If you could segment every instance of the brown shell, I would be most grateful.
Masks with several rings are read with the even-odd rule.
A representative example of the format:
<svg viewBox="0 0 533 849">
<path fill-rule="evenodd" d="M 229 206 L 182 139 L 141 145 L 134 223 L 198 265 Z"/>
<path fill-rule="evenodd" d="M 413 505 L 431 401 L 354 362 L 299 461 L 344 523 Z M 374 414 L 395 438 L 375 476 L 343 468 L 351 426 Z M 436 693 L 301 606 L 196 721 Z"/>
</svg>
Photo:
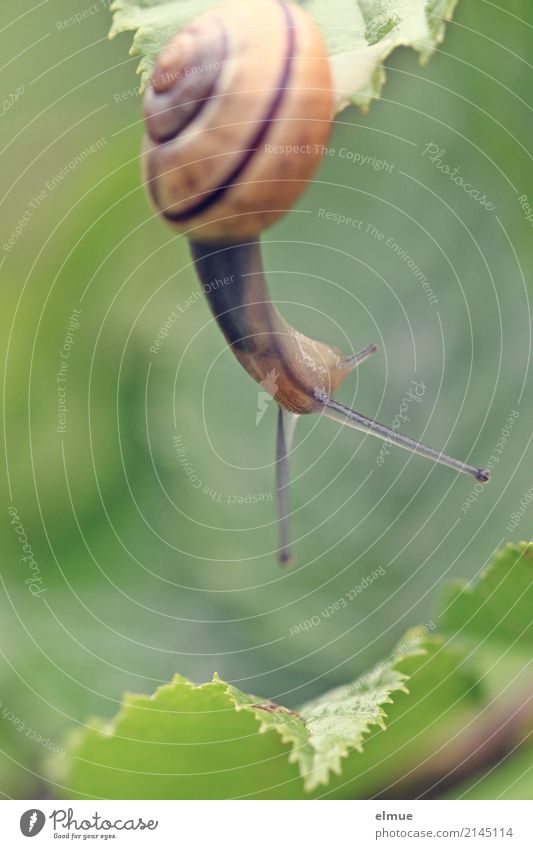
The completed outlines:
<svg viewBox="0 0 533 849">
<path fill-rule="evenodd" d="M 311 17 L 299 6 L 275 0 L 228 0 L 204 14 L 174 38 L 160 54 L 145 100 L 147 131 L 143 157 L 145 178 L 151 197 L 168 222 L 197 241 L 232 242 L 258 234 L 291 208 L 306 186 L 321 159 L 331 126 L 333 103 L 330 69 L 321 35 Z"/>
</svg>

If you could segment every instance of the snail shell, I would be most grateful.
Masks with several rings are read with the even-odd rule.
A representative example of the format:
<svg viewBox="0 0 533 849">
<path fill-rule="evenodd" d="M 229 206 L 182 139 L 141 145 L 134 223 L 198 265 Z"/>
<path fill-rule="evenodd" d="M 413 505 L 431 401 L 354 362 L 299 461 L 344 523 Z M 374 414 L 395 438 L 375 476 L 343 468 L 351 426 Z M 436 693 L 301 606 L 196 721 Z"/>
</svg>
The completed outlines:
<svg viewBox="0 0 533 849">
<path fill-rule="evenodd" d="M 176 35 L 160 54 L 144 101 L 147 129 L 143 157 L 146 182 L 154 204 L 172 226 L 187 233 L 194 241 L 232 243 L 257 235 L 289 210 L 306 187 L 322 156 L 322 148 L 329 135 L 333 110 L 332 80 L 324 45 L 318 27 L 301 7 L 278 0 L 228 0 L 196 19 L 190 26 Z"/>
</svg>

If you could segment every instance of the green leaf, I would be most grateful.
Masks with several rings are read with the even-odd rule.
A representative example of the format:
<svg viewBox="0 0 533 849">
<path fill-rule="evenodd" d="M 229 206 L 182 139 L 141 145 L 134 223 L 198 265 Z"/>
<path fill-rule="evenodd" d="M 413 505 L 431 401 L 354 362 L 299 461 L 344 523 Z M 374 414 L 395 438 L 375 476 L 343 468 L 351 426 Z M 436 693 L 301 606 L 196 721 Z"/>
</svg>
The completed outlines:
<svg viewBox="0 0 533 849">
<path fill-rule="evenodd" d="M 379 97 L 385 81 L 385 72 L 382 64 L 396 48 L 402 46 L 411 47 L 419 53 L 422 62 L 426 61 L 444 38 L 446 22 L 451 19 L 458 0 L 369 0 L 302 0 L 302 4 L 316 20 L 324 36 L 331 60 L 336 96 L 337 112 L 352 102 L 365 110 L 372 100 Z"/>
<path fill-rule="evenodd" d="M 215 676 L 212 682 L 198 687 L 180 676 L 157 690 L 152 697 L 126 694 L 122 710 L 109 725 L 97 720 L 71 737 L 67 766 L 53 776 L 72 794 L 110 798 L 233 798 L 244 795 L 259 798 L 300 798 L 328 783 L 331 772 L 341 775 L 343 760 L 350 755 L 356 758 L 369 734 L 383 732 L 389 707 L 399 695 L 409 698 L 405 680 L 428 664 L 428 655 L 441 652 L 440 678 L 447 676 L 442 671 L 451 658 L 420 628 L 409 633 L 386 661 L 355 682 L 308 703 L 297 712 L 244 693 Z M 462 694 L 472 688 L 472 680 L 460 674 Z M 451 669 L 457 668 L 457 658 L 451 659 Z M 397 735 L 391 739 L 396 748 Z"/>
<path fill-rule="evenodd" d="M 122 710 L 109 726 L 95 720 L 86 730 L 77 733 L 73 739 L 71 770 L 66 782 L 81 796 L 144 798 L 219 798 L 239 796 L 251 787 L 259 791 L 275 787 L 279 774 L 288 779 L 296 776 L 296 768 L 288 766 L 289 745 L 282 742 L 283 732 L 295 723 L 289 713 L 276 730 L 272 721 L 263 721 L 268 711 L 253 706 L 253 699 L 215 677 L 211 683 L 198 687 L 177 674 L 170 684 L 161 687 L 150 697 L 126 693 Z"/>
<path fill-rule="evenodd" d="M 446 22 L 451 19 L 457 0 L 298 0 L 315 19 L 323 34 L 331 61 L 336 95 L 337 112 L 352 102 L 365 109 L 371 101 L 379 96 L 386 79 L 382 64 L 395 48 L 402 46 L 413 47 L 420 55 L 421 61 L 425 61 L 443 40 Z M 138 70 L 141 74 L 141 90 L 150 76 L 156 56 L 173 34 L 215 3 L 211 0 L 116 0 L 112 5 L 113 19 L 110 38 L 127 30 L 135 33 L 130 54 L 142 56 Z"/>
<path fill-rule="evenodd" d="M 424 657 L 406 658 L 401 664 L 401 669 L 406 675 L 407 692 L 396 692 L 387 710 L 386 727 L 375 730 L 366 738 L 362 751 L 356 751 L 344 761 L 342 775 L 331 775 L 326 793 L 322 792 L 327 798 L 370 798 L 377 794 L 385 794 L 393 798 L 411 798 L 428 785 L 425 767 L 439 752 L 446 750 L 463 727 L 476 718 L 485 699 L 476 674 L 464 661 L 463 653 L 451 649 L 440 636 L 430 636 L 424 640 Z M 430 775 L 430 784 L 436 776 Z"/>
<path fill-rule="evenodd" d="M 74 734 L 67 749 L 70 754 L 53 777 L 68 795 L 112 798 L 304 798 L 306 794 L 364 798 L 394 786 L 407 775 L 423 782 L 433 755 L 443 751 L 466 724 L 474 722 L 484 693 L 463 652 L 431 631 L 433 624 L 410 631 L 387 659 L 349 685 L 337 688 L 293 711 L 276 703 L 246 694 L 215 676 L 211 683 L 197 686 L 179 675 L 152 696 L 127 695 L 116 719 L 108 724 L 96 720 Z M 476 640 L 498 630 L 499 638 L 509 645 L 526 633 L 531 600 L 532 546 L 525 543 L 507 547 L 471 587 L 462 586 L 451 589 L 441 619 L 452 636 L 476 635 Z"/>
<path fill-rule="evenodd" d="M 495 642 L 517 647 L 526 646 L 533 641 L 533 621 L 531 613 L 533 609 L 533 544 L 526 542 L 509 544 L 497 554 L 489 567 L 470 584 L 457 582 L 451 586 L 447 594 L 440 619 L 441 628 L 459 637 L 475 639 L 477 644 Z"/>
</svg>

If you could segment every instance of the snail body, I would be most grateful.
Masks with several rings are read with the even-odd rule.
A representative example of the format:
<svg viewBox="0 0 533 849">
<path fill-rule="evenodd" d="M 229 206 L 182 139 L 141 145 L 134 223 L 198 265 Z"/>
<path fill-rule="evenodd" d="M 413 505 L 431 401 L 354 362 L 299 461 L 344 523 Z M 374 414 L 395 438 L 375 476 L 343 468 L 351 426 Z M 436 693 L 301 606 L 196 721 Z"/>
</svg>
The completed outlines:
<svg viewBox="0 0 533 849">
<path fill-rule="evenodd" d="M 313 340 L 292 327 L 280 314 L 271 301 L 262 267 L 259 244 L 255 242 L 234 247 L 221 247 L 214 244 L 192 243 L 191 250 L 211 308 L 235 356 L 250 375 L 268 391 L 272 385 L 276 401 L 285 409 L 298 415 L 319 412 L 323 407 L 320 397 L 334 393 L 357 364 L 361 355 L 345 356 L 335 347 Z M 209 283 L 218 274 L 232 281 L 221 288 L 210 287 Z"/>
<path fill-rule="evenodd" d="M 247 372 L 273 396 L 279 405 L 276 466 L 280 524 L 279 561 L 290 562 L 287 525 L 288 459 L 297 416 L 316 412 L 486 481 L 489 473 L 442 454 L 342 405 L 332 397 L 349 373 L 377 349 L 374 344 L 348 357 L 332 346 L 308 338 L 287 323 L 270 300 L 261 257 L 260 233 L 291 209 L 308 184 L 320 162 L 331 129 L 333 108 L 332 80 L 324 42 L 314 21 L 300 6 L 280 0 L 224 0 L 174 37 L 159 55 L 144 101 L 147 132 L 142 155 L 145 184 L 152 202 L 169 226 L 188 236 L 195 264 L 211 309 L 231 349 Z M 209 284 L 220 275 L 231 282 L 218 288 Z"/>
</svg>

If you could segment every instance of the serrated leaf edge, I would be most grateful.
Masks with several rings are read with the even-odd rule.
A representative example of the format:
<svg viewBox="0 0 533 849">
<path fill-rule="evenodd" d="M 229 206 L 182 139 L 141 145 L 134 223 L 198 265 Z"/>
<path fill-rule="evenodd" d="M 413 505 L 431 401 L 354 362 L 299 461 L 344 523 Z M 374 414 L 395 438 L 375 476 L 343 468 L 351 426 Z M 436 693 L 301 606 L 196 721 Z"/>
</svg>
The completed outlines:
<svg viewBox="0 0 533 849">
<path fill-rule="evenodd" d="M 330 56 L 335 92 L 334 100 L 336 114 L 351 104 L 357 106 L 364 112 L 368 111 L 370 103 L 379 98 L 386 81 L 386 74 L 383 63 L 399 46 L 409 47 L 419 54 L 421 65 L 425 65 L 444 39 L 446 26 L 451 20 L 459 0 L 447 0 L 447 4 L 440 18 L 440 24 L 435 35 L 431 35 L 428 27 L 428 40 L 418 42 L 400 34 L 387 41 L 387 37 L 373 45 L 367 45 L 366 57 L 373 68 L 367 75 L 367 82 L 357 91 L 347 94 L 348 89 L 353 87 L 349 80 L 356 78 L 361 60 L 359 49 Z M 111 40 L 121 33 L 132 31 L 134 35 L 129 52 L 130 56 L 143 55 L 136 69 L 141 78 L 139 87 L 141 94 L 145 89 L 152 65 L 151 59 L 138 43 L 142 40 L 139 35 L 142 25 L 142 10 L 120 0 L 114 0 L 109 8 L 113 18 L 108 37 Z M 352 66 L 347 70 L 343 70 L 343 64 L 347 60 Z M 149 42 L 151 37 L 145 32 L 142 37 Z M 431 0 L 426 0 L 425 13 L 429 16 L 427 5 Z M 164 5 L 172 5 L 171 0 Z M 155 38 L 150 40 L 155 45 Z"/>
<path fill-rule="evenodd" d="M 506 560 L 510 552 L 517 554 L 515 562 L 511 568 L 518 562 L 523 559 L 529 559 L 529 557 L 523 558 L 530 550 L 533 556 L 533 541 L 527 541 L 523 540 L 516 543 L 508 542 L 503 548 L 499 549 L 493 553 L 490 564 L 470 580 L 461 579 L 450 581 L 446 588 L 446 594 L 444 600 L 444 604 L 450 604 L 457 598 L 459 594 L 474 595 L 478 588 L 497 567 L 501 562 Z"/>
<path fill-rule="evenodd" d="M 139 694 L 128 691 L 124 693 L 121 707 L 112 719 L 105 721 L 97 717 L 91 717 L 84 726 L 74 731 L 69 735 L 71 747 L 75 748 L 87 732 L 95 732 L 110 739 L 117 734 L 121 724 L 132 707 L 138 710 L 150 710 L 150 703 L 157 701 L 161 694 L 177 685 L 186 687 L 190 690 L 201 690 L 218 684 L 237 712 L 247 711 L 252 713 L 258 724 L 258 733 L 263 734 L 270 732 L 276 733 L 282 744 L 293 746 L 287 754 L 288 763 L 298 765 L 305 792 L 311 792 L 321 785 L 327 785 L 330 773 L 342 775 L 342 762 L 354 751 L 362 753 L 366 737 L 375 726 L 385 731 L 387 714 L 383 706 L 395 703 L 390 694 L 397 692 L 409 693 L 406 683 L 410 676 L 398 669 L 398 665 L 410 657 L 428 654 L 422 642 L 414 642 L 422 639 L 417 628 L 410 630 L 399 644 L 398 654 L 385 669 L 395 671 L 399 677 L 390 691 L 377 706 L 376 716 L 369 718 L 359 733 L 360 739 L 357 743 L 348 741 L 340 746 L 334 758 L 328 762 L 324 761 L 312 744 L 312 734 L 307 720 L 301 713 L 244 693 L 225 681 L 215 672 L 211 681 L 197 684 L 176 673 L 170 681 L 160 686 L 151 694 Z M 264 712 L 267 704 L 280 709 L 281 722 L 269 722 Z M 301 722 L 302 735 L 307 737 L 302 745 L 302 737 L 289 727 L 290 719 Z M 373 675 L 384 663 L 380 663 L 365 675 L 354 681 L 352 685 L 356 685 L 358 681 Z M 409 646 L 405 651 L 401 651 L 402 644 Z M 310 747 L 306 752 L 302 751 L 304 745 Z M 237 693 L 242 694 L 243 700 L 238 699 Z M 327 693 L 319 698 L 327 699 Z"/>
</svg>

